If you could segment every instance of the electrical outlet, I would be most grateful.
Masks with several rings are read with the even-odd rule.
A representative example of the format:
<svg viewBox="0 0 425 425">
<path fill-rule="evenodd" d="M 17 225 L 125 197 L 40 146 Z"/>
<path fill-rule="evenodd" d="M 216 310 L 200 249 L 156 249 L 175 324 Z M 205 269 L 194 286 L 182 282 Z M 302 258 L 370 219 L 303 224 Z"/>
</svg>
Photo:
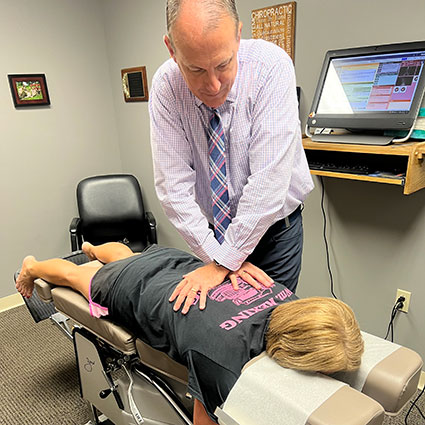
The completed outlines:
<svg viewBox="0 0 425 425">
<path fill-rule="evenodd" d="M 402 308 L 398 311 L 402 311 L 406 313 L 408 312 L 410 301 L 411 296 L 411 292 L 405 291 L 406 290 L 397 289 L 396 300 L 395 302 L 397 302 L 398 298 L 402 296 L 403 298 L 404 296 L 405 300 L 403 303 L 403 308 Z"/>
</svg>

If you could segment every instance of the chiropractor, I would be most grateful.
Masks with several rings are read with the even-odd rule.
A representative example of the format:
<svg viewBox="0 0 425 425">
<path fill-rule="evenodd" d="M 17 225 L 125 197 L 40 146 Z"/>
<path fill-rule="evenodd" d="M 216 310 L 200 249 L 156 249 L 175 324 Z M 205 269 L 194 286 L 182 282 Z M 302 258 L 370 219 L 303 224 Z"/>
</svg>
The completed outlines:
<svg viewBox="0 0 425 425">
<path fill-rule="evenodd" d="M 176 311 L 183 305 L 182 312 L 187 313 L 195 294 L 200 293 L 200 309 L 204 308 L 208 290 L 221 284 L 228 275 L 236 290 L 238 276 L 258 289 L 258 281 L 268 286 L 275 280 L 286 285 L 293 293 L 297 286 L 302 254 L 302 228 L 301 205 L 313 186 L 301 140 L 293 62 L 281 48 L 262 40 L 241 40 L 242 24 L 239 20 L 234 0 L 167 0 L 167 34 L 163 38 L 171 56 L 158 70 L 153 79 L 149 106 L 156 192 L 165 212 L 192 250 L 206 264 L 183 277 L 170 299 Z"/>
</svg>

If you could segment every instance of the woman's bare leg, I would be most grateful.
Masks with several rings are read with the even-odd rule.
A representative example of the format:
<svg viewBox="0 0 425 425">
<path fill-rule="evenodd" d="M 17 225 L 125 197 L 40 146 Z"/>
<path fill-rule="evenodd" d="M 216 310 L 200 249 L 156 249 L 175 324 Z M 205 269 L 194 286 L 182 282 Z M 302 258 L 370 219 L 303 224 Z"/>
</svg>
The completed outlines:
<svg viewBox="0 0 425 425">
<path fill-rule="evenodd" d="M 195 397 L 194 404 L 194 422 L 193 420 L 194 425 L 216 425 L 216 424 L 208 415 L 205 408 L 201 402 L 197 399 Z"/>
<path fill-rule="evenodd" d="M 118 242 L 110 242 L 100 245 L 93 245 L 88 242 L 84 242 L 82 246 L 83 252 L 92 260 L 96 260 L 96 259 L 105 264 L 127 258 L 131 256 L 136 255 L 128 246 Z"/>
<path fill-rule="evenodd" d="M 89 299 L 89 290 L 90 282 L 95 273 L 103 266 L 101 264 L 91 267 L 78 266 L 71 262 L 61 259 L 52 259 L 44 261 L 38 261 L 32 256 L 27 256 L 23 261 L 21 271 L 16 281 L 16 288 L 21 295 L 28 298 L 32 295 L 34 287 L 34 282 L 38 277 L 55 285 L 69 287 L 81 293 L 87 299 Z"/>
<path fill-rule="evenodd" d="M 87 299 L 89 299 L 89 290 L 90 282 L 95 273 L 103 266 L 100 264 L 89 267 L 79 266 L 71 262 L 61 259 L 52 259 L 44 261 L 37 261 L 33 256 L 29 256 L 24 259 L 21 270 L 16 282 L 16 289 L 25 297 L 31 297 L 34 287 L 34 281 L 38 278 L 43 279 L 53 284 L 60 286 L 67 286 L 81 293 Z M 96 259 L 105 264 L 132 256 L 136 254 L 127 246 L 120 243 L 112 242 L 97 246 L 84 242 L 82 248 L 84 253 L 92 260 Z"/>
</svg>

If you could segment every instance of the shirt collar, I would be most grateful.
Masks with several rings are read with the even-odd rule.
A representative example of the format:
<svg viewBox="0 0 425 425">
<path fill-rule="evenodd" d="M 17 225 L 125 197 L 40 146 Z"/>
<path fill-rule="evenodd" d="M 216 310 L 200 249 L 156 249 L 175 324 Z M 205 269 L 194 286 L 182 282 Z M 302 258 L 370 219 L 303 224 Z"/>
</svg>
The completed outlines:
<svg viewBox="0 0 425 425">
<path fill-rule="evenodd" d="M 237 92 L 236 85 L 237 79 L 235 79 L 235 81 L 228 95 L 224 104 L 231 104 L 235 102 L 237 97 Z M 195 104 L 199 107 L 202 105 L 206 106 L 205 107 L 210 109 L 208 106 L 203 104 L 203 102 L 194 95 L 192 94 L 195 100 Z M 224 105 L 221 105 L 218 109 L 222 107 Z"/>
</svg>

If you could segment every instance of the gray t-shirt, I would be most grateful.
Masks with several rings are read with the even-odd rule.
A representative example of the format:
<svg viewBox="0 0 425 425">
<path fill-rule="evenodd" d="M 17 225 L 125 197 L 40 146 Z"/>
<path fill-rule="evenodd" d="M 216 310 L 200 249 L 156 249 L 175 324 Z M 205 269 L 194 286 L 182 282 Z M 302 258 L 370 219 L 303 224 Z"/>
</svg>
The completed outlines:
<svg viewBox="0 0 425 425">
<path fill-rule="evenodd" d="M 194 304 L 186 315 L 173 311 L 173 306 L 168 300 L 177 284 L 182 280 L 182 276 L 203 265 L 201 261 L 188 253 L 172 248 L 154 248 L 140 255 L 105 265 L 94 278 L 92 284 L 92 297 L 94 301 L 108 308 L 111 319 L 128 329 L 149 345 L 168 354 L 173 359 L 187 366 L 189 371 L 189 392 L 203 403 L 209 415 L 215 420 L 213 413 L 216 407 L 222 404 L 238 378 L 245 363 L 265 350 L 265 333 L 270 313 L 277 305 L 297 298 L 284 286 L 276 282 L 272 288 L 264 288 L 259 291 L 242 281 L 239 282 L 240 290 L 234 291 L 229 280 L 209 291 L 206 309 L 202 311 L 198 309 L 199 296 L 194 300 Z"/>
</svg>

